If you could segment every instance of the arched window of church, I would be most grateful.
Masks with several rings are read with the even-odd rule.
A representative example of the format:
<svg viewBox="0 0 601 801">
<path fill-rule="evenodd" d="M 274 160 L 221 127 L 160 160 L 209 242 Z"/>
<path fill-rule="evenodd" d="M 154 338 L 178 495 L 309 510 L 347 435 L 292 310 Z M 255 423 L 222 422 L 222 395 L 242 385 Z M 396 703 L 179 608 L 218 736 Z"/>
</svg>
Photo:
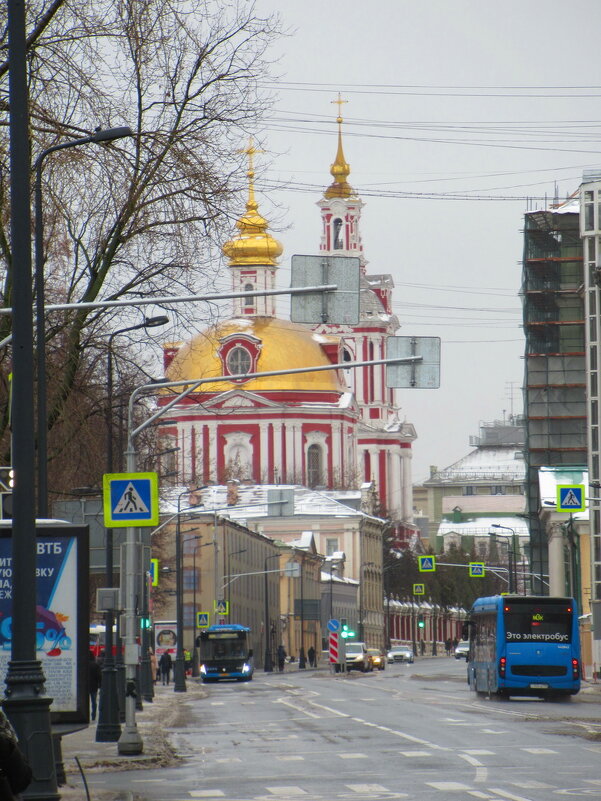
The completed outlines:
<svg viewBox="0 0 601 801">
<path fill-rule="evenodd" d="M 311 444 L 307 450 L 307 480 L 308 486 L 312 488 L 323 483 L 322 476 L 322 450 L 320 446 L 316 444 Z"/>
<path fill-rule="evenodd" d="M 342 231 L 343 221 L 339 218 L 335 218 L 333 221 L 333 249 L 343 249 L 343 242 Z"/>
<path fill-rule="evenodd" d="M 240 346 L 236 346 L 229 351 L 226 358 L 226 365 L 229 375 L 242 375 L 248 373 L 251 367 L 252 362 L 250 353 L 244 348 Z"/>
<path fill-rule="evenodd" d="M 245 310 L 255 309 L 255 297 L 245 297 L 244 302 Z M 248 283 L 244 285 L 244 293 L 253 292 L 255 288 L 253 284 Z"/>
</svg>

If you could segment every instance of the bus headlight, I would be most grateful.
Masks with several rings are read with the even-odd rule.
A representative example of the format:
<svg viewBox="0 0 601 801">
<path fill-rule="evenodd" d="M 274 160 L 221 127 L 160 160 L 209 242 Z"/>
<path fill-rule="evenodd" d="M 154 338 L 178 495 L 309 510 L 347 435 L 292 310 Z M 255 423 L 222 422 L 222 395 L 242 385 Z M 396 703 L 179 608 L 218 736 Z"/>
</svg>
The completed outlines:
<svg viewBox="0 0 601 801">
<path fill-rule="evenodd" d="M 207 671 L 206 670 L 206 666 L 203 664 L 201 664 L 199 668 L 201 676 L 202 675 L 206 675 Z"/>
<path fill-rule="evenodd" d="M 244 663 L 242 667 L 242 673 L 248 673 L 250 670 L 250 665 L 246 663 Z"/>
</svg>

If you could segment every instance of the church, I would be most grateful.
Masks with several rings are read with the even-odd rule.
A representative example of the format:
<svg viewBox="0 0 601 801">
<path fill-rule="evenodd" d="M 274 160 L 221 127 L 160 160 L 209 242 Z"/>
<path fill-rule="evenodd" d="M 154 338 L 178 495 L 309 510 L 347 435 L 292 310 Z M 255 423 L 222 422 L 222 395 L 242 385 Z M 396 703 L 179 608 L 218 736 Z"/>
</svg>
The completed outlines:
<svg viewBox="0 0 601 801">
<path fill-rule="evenodd" d="M 417 530 L 413 522 L 411 467 L 412 444 L 417 436 L 413 425 L 402 420 L 396 396 L 398 391 L 386 387 L 384 365 L 377 365 L 309 373 L 251 376 L 256 373 L 277 373 L 298 368 L 386 358 L 388 338 L 400 328 L 392 309 L 393 280 L 389 274 L 368 274 L 361 236 L 361 199 L 348 182 L 350 170 L 343 151 L 342 119 L 339 115 L 337 150 L 330 172 L 332 180 L 317 203 L 321 217 L 320 255 L 357 257 L 360 262 L 360 318 L 357 325 L 301 325 L 276 317 L 275 296 L 244 295 L 259 290 L 275 290 L 282 244 L 269 233 L 267 220 L 261 215 L 255 193 L 253 157 L 256 151 L 250 145 L 246 210 L 236 224 L 237 232 L 222 248 L 229 264 L 232 292 L 241 295 L 233 301 L 233 317 L 200 332 L 188 342 L 164 348 L 165 374 L 170 381 L 204 381 L 169 410 L 169 418 L 160 427 L 161 440 L 166 448 L 177 448 L 177 474 L 180 485 L 223 484 L 234 479 L 247 484 L 298 485 L 329 491 L 358 489 L 367 482 L 375 487 L 379 500 L 378 516 L 391 519 L 398 543 L 407 542 Z"/>
</svg>

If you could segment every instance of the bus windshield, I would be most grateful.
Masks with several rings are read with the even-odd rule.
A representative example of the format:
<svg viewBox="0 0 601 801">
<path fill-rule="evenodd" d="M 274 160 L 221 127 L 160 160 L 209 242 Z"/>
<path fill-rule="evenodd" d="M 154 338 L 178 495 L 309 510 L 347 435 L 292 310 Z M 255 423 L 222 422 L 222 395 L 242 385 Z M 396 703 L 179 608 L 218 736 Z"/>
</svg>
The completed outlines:
<svg viewBox="0 0 601 801">
<path fill-rule="evenodd" d="M 505 626 L 505 638 L 506 642 L 570 643 L 572 638 L 572 618 L 573 610 L 571 606 L 565 603 L 553 603 L 521 601 L 512 599 L 504 604 L 503 611 Z"/>
<path fill-rule="evenodd" d="M 215 634 L 209 636 L 209 638 L 201 640 L 201 660 L 206 661 L 218 661 L 230 659 L 247 658 L 247 644 L 245 640 L 234 634 L 232 639 L 232 634 Z"/>
</svg>

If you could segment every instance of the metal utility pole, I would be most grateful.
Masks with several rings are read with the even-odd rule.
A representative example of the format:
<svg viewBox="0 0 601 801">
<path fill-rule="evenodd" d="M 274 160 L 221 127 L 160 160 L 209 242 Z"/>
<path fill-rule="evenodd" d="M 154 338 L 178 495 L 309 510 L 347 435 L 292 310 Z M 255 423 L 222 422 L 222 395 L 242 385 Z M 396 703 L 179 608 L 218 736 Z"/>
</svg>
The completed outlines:
<svg viewBox="0 0 601 801">
<path fill-rule="evenodd" d="M 12 538 L 12 634 L 11 657 L 6 678 L 6 698 L 3 705 L 17 732 L 20 744 L 32 766 L 34 778 L 26 793 L 37 801 L 58 799 L 56 774 L 49 710 L 52 700 L 44 695 L 45 679 L 40 661 L 36 657 L 36 594 L 32 590 L 36 583 L 36 553 L 35 480 L 33 348 L 30 180 L 30 140 L 26 59 L 25 4 L 20 0 L 8 0 L 9 116 L 10 151 L 10 198 L 13 298 L 13 341 L 12 460 L 15 481 Z"/>
</svg>

